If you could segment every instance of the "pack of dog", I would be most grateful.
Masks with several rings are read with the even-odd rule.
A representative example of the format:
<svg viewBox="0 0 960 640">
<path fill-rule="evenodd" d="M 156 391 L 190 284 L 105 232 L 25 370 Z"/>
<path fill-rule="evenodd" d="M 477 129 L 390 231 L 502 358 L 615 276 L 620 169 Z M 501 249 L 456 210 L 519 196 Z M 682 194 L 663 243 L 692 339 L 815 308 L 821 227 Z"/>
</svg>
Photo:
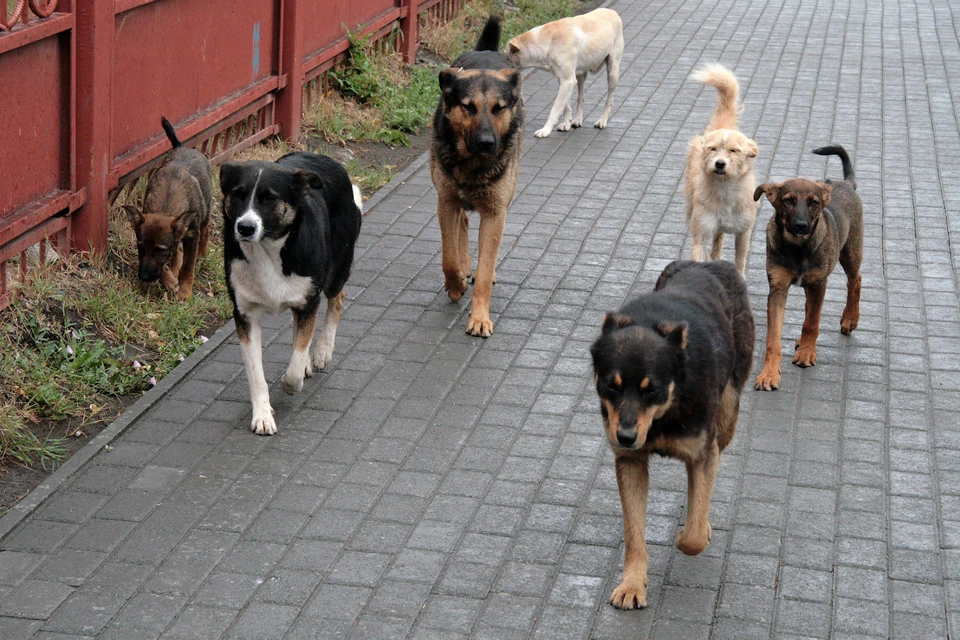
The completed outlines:
<svg viewBox="0 0 960 640">
<path fill-rule="evenodd" d="M 249 386 L 252 405 L 251 429 L 257 434 L 272 435 L 277 431 L 262 365 L 261 316 L 291 309 L 294 322 L 294 346 L 288 367 L 280 382 L 285 393 L 294 394 L 302 389 L 304 378 L 325 367 L 331 361 L 344 299 L 343 289 L 351 270 L 355 243 L 360 231 L 362 202 L 360 192 L 340 163 L 320 154 L 296 152 L 284 156 L 275 162 L 229 162 L 222 165 L 220 175 L 223 204 L 224 265 L 227 288 L 234 307 L 233 313 Z M 322 294 L 328 299 L 324 323 L 311 358 L 310 352 Z"/>
<path fill-rule="evenodd" d="M 473 277 L 474 288 L 467 333 L 486 338 L 492 334 L 493 326 L 489 310 L 496 265 L 508 207 L 513 198 L 517 182 L 524 124 L 524 106 L 521 91 L 521 75 L 508 58 L 498 51 L 501 29 L 499 17 L 491 16 L 485 26 L 474 50 L 463 54 L 455 60 L 451 68 L 441 71 L 439 77 L 441 95 L 433 121 L 434 135 L 431 148 L 431 176 L 438 195 L 438 217 L 441 234 L 442 262 L 446 290 L 452 302 L 458 302 L 466 291 L 472 265 L 468 242 L 468 210 L 477 211 L 480 216 L 477 269 Z"/>
<path fill-rule="evenodd" d="M 138 278 L 145 283 L 160 281 L 164 288 L 181 300 L 191 298 L 197 259 L 205 255 L 208 239 L 213 194 L 210 162 L 202 152 L 183 146 L 167 118 L 161 118 L 162 127 L 173 147 L 148 182 L 142 207 L 126 205 L 124 209 L 136 235 L 138 251 Z"/>
</svg>

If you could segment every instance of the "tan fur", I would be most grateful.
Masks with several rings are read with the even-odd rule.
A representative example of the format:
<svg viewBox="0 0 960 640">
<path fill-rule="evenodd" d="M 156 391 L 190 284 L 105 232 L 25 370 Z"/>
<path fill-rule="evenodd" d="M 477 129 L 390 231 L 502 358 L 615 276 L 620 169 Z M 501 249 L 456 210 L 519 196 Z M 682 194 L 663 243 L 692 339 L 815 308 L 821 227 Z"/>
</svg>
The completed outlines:
<svg viewBox="0 0 960 640">
<path fill-rule="evenodd" d="M 583 126 L 583 88 L 588 73 L 597 73 L 606 64 L 607 76 L 607 99 L 602 116 L 594 125 L 598 128 L 605 128 L 612 112 L 613 94 L 619 80 L 619 67 L 623 52 L 623 27 L 619 15 L 611 9 L 597 9 L 586 14 L 557 20 L 528 31 L 510 40 L 505 54 L 520 68 L 536 68 L 552 73 L 560 84 L 558 94 L 545 125 L 533 134 L 539 138 L 549 136 L 555 125 L 560 132 Z M 574 115 L 569 104 L 575 86 L 577 90 L 577 107 Z"/>
<path fill-rule="evenodd" d="M 691 259 L 698 261 L 721 259 L 724 233 L 733 233 L 736 237 L 736 265 L 739 272 L 744 275 L 752 230 L 756 217 L 757 205 L 753 198 L 756 180 L 751 159 L 759 153 L 756 143 L 736 129 L 738 115 L 742 109 L 737 104 L 739 93 L 739 84 L 734 74 L 720 65 L 714 63 L 693 74 L 693 79 L 718 88 L 717 105 L 703 134 L 692 139 L 688 146 L 688 157 L 685 175 L 686 215 L 688 227 L 692 236 Z"/>
</svg>

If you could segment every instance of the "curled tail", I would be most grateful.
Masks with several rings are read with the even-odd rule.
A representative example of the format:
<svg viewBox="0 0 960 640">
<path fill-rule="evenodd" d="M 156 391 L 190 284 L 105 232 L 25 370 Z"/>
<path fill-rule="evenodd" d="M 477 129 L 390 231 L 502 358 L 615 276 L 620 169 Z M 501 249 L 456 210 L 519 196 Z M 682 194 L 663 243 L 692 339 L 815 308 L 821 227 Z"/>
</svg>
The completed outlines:
<svg viewBox="0 0 960 640">
<path fill-rule="evenodd" d="M 714 63 L 705 66 L 693 74 L 692 79 L 714 87 L 718 90 L 718 97 L 717 104 L 705 131 L 706 132 L 718 129 L 731 129 L 736 128 L 738 115 L 742 110 L 742 105 L 738 105 L 739 91 L 739 84 L 735 75 L 722 65 Z"/>
<path fill-rule="evenodd" d="M 498 51 L 501 34 L 501 21 L 499 16 L 491 15 L 487 21 L 475 47 L 475 51 Z"/>
<path fill-rule="evenodd" d="M 839 145 L 832 145 L 815 149 L 812 153 L 823 156 L 835 155 L 839 157 L 842 163 L 843 172 L 845 181 L 850 182 L 854 189 L 856 189 L 856 179 L 854 169 L 847 153 L 843 147 Z"/>
<path fill-rule="evenodd" d="M 161 117 L 161 123 L 164 130 L 173 147 L 176 148 L 183 146 L 181 142 L 178 138 L 172 125 L 165 117 Z"/>
</svg>

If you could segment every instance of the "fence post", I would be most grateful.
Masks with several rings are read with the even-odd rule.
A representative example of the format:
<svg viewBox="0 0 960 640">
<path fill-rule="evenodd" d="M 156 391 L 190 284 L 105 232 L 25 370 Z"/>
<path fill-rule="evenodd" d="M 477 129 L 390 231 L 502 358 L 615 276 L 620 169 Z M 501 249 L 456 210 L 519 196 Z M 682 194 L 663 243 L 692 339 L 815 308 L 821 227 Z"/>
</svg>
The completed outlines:
<svg viewBox="0 0 960 640">
<path fill-rule="evenodd" d="M 280 35 L 280 73 L 286 77 L 285 84 L 278 94 L 276 105 L 276 117 L 281 129 L 281 136 L 286 140 L 295 140 L 299 137 L 302 112 L 303 90 L 303 27 L 298 15 L 299 3 L 304 0 L 282 0 Z"/>
<path fill-rule="evenodd" d="M 74 215 L 72 223 L 73 247 L 81 251 L 104 251 L 107 245 L 109 193 L 117 184 L 117 177 L 113 172 L 112 123 L 112 71 L 115 28 L 114 0 L 88 0 L 72 3 L 75 16 L 74 36 L 76 40 L 76 104 L 76 176 L 78 187 L 86 188 L 86 203 Z"/>
<path fill-rule="evenodd" d="M 409 64 L 413 64 L 416 59 L 416 54 L 419 42 L 419 29 L 418 0 L 401 0 L 401 10 L 400 27 L 402 35 L 401 51 L 403 62 Z"/>
</svg>

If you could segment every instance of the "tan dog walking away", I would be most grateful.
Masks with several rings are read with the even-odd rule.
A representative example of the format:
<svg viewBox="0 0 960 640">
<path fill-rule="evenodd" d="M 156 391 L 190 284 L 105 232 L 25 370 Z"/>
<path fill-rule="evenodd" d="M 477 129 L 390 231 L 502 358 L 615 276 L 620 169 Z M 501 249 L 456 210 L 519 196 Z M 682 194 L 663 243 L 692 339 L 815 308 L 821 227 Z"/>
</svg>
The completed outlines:
<svg viewBox="0 0 960 640">
<path fill-rule="evenodd" d="M 737 130 L 737 118 L 743 107 L 738 105 L 739 85 L 736 76 L 722 65 L 712 64 L 694 73 L 692 78 L 719 90 L 717 104 L 704 133 L 692 139 L 689 144 L 685 186 L 687 224 L 692 236 L 691 259 L 698 261 L 721 259 L 724 234 L 729 233 L 736 235 L 736 266 L 741 275 L 745 273 L 749 244 L 758 206 L 752 197 L 756 183 L 752 161 L 758 154 L 758 144 Z"/>
<path fill-rule="evenodd" d="M 612 112 L 613 94 L 619 80 L 619 69 L 624 47 L 622 22 L 617 12 L 610 9 L 598 9 L 583 15 L 560 19 L 532 29 L 510 40 L 505 54 L 519 68 L 535 68 L 551 72 L 560 82 L 559 91 L 545 125 L 533 134 L 539 138 L 549 136 L 555 125 L 560 132 L 583 126 L 583 88 L 588 73 L 598 73 L 606 64 L 607 76 L 607 99 L 602 116 L 594 125 L 598 128 L 605 128 Z M 576 114 L 572 115 L 570 103 L 574 87 L 578 88 Z"/>
</svg>

